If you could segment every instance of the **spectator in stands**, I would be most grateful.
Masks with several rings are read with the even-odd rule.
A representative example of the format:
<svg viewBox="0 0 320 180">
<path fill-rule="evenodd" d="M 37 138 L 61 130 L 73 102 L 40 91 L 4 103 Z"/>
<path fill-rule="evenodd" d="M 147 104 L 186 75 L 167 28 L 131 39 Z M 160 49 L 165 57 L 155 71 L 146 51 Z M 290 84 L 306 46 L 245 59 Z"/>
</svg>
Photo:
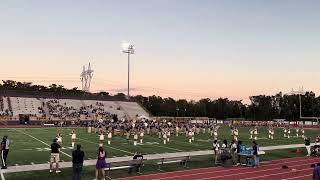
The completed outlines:
<svg viewBox="0 0 320 180">
<path fill-rule="evenodd" d="M 50 163 L 50 172 L 53 172 L 53 163 L 56 163 L 56 173 L 60 173 L 61 171 L 59 169 L 59 162 L 60 160 L 59 155 L 61 146 L 57 143 L 57 139 L 54 139 L 52 145 L 51 143 L 51 148 Z"/>
<path fill-rule="evenodd" d="M 311 149 L 310 138 L 305 138 L 305 146 L 308 154 L 306 155 L 309 156 L 310 156 L 311 152 Z"/>
<path fill-rule="evenodd" d="M 107 166 L 106 159 L 107 154 L 103 149 L 103 147 L 99 147 L 97 155 L 96 169 L 95 178 L 94 180 L 98 180 L 99 175 L 99 171 L 101 173 L 102 177 L 103 180 L 105 180 L 105 174 L 104 170 Z"/>
<path fill-rule="evenodd" d="M 313 179 L 316 180 L 320 180 L 320 163 L 316 163 L 318 164 L 314 167 L 313 175 Z"/>
<path fill-rule="evenodd" d="M 4 136 L 2 141 L 1 144 L 1 155 L 2 165 L 2 169 L 7 169 L 7 158 L 9 151 L 10 143 L 10 139 L 9 141 L 8 136 Z"/>
<path fill-rule="evenodd" d="M 131 165 L 129 169 L 129 172 L 127 173 L 131 174 L 132 170 L 135 166 L 136 170 L 137 171 L 135 172 L 140 173 L 140 169 L 142 164 L 142 162 L 136 162 L 132 164 Z M 143 158 L 143 156 L 141 152 L 138 152 L 133 156 L 133 160 L 142 160 Z"/>
<path fill-rule="evenodd" d="M 72 153 L 72 157 L 73 169 L 72 180 L 81 180 L 81 174 L 83 166 L 84 156 L 85 155 L 83 151 L 81 150 L 81 146 L 82 145 L 78 144 L 76 150 L 75 149 Z"/>
</svg>

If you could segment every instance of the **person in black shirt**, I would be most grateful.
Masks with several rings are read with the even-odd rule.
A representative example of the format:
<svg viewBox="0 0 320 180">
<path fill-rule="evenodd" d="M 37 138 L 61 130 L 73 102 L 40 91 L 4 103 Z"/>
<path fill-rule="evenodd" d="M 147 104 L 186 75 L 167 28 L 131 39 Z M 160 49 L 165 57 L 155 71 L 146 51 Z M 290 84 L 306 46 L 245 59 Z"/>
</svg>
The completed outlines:
<svg viewBox="0 0 320 180">
<path fill-rule="evenodd" d="M 81 151 L 81 145 L 77 145 L 77 149 L 72 152 L 72 157 L 73 169 L 72 180 L 81 180 L 81 174 L 83 166 L 84 156 L 85 155 L 83 151 Z"/>
<path fill-rule="evenodd" d="M 236 151 L 237 155 L 237 164 L 235 165 L 239 166 L 241 163 L 241 159 L 240 152 L 241 154 L 240 149 L 240 148 L 242 145 L 242 141 L 239 140 L 237 143 L 237 147 Z"/>
<path fill-rule="evenodd" d="M 54 139 L 52 145 L 51 143 L 51 148 L 50 163 L 50 172 L 53 172 L 53 163 L 56 163 L 56 173 L 60 173 L 61 171 L 59 169 L 59 160 L 60 162 L 59 154 L 61 146 L 57 143 L 57 139 Z"/>
<path fill-rule="evenodd" d="M 136 172 L 138 173 L 140 172 L 141 164 L 142 166 L 142 161 L 139 161 L 141 162 L 137 162 L 130 165 L 132 166 L 129 168 L 129 172 L 128 172 L 130 175 L 134 166 L 136 168 Z M 133 156 L 133 160 L 138 160 L 136 161 L 141 160 L 143 159 L 143 157 L 142 153 L 138 152 Z"/>
<path fill-rule="evenodd" d="M 310 138 L 305 138 L 305 146 L 308 154 L 306 155 L 309 156 L 310 156 L 311 152 L 311 148 L 310 144 L 311 146 L 310 142 Z"/>
<path fill-rule="evenodd" d="M 7 136 L 4 136 L 2 141 L 1 144 L 1 155 L 2 165 L 2 169 L 7 169 L 7 158 L 9 151 L 10 141 Z"/>
<path fill-rule="evenodd" d="M 254 142 L 253 140 L 253 144 L 254 144 L 252 148 L 253 152 L 252 150 L 253 165 L 254 167 L 257 166 L 256 160 L 258 155 L 258 145 L 255 140 Z"/>
</svg>

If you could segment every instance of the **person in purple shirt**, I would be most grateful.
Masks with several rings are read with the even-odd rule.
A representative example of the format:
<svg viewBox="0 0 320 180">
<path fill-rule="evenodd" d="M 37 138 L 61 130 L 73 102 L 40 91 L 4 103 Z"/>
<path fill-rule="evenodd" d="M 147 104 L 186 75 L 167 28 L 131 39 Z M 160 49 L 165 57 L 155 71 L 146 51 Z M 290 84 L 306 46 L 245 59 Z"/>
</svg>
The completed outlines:
<svg viewBox="0 0 320 180">
<path fill-rule="evenodd" d="M 106 160 L 107 154 L 103 149 L 103 147 L 99 147 L 97 155 L 96 170 L 96 175 L 94 180 L 98 180 L 99 173 L 99 171 L 102 176 L 103 180 L 105 180 L 105 175 L 104 168 L 108 167 L 107 166 Z"/>
<path fill-rule="evenodd" d="M 320 163 L 317 163 L 317 164 L 314 169 L 313 175 L 313 179 L 316 180 L 320 180 Z"/>
</svg>

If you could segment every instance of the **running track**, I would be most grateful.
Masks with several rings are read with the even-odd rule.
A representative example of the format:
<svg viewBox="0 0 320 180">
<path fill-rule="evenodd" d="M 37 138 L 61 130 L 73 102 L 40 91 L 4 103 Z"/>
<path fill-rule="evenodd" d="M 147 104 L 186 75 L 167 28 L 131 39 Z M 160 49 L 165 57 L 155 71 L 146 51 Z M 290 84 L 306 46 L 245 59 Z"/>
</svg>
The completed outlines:
<svg viewBox="0 0 320 180">
<path fill-rule="evenodd" d="M 311 168 L 311 164 L 320 162 L 320 158 L 308 157 L 300 157 L 298 158 L 292 158 L 277 160 L 270 161 L 266 161 L 261 164 L 259 168 L 241 167 L 230 167 L 232 168 L 215 167 L 187 170 L 146 175 L 124 178 L 118 180 L 217 180 L 221 179 L 226 180 L 305 180 L 312 179 L 313 168 Z M 286 165 L 290 168 L 286 169 L 282 169 L 282 165 Z"/>
</svg>

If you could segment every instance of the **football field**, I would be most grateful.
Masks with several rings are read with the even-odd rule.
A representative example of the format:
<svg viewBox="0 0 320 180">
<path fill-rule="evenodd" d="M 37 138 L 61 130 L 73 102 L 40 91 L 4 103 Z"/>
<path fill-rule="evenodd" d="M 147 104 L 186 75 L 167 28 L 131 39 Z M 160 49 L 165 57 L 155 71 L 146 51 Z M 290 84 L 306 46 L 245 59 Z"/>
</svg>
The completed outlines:
<svg viewBox="0 0 320 180">
<path fill-rule="evenodd" d="M 59 130 L 63 138 L 63 147 L 60 156 L 61 161 L 71 161 L 71 154 L 73 149 L 71 147 L 71 128 L 55 128 L 32 128 L 24 129 L 20 128 L 0 129 L 0 136 L 8 135 L 8 136 L 11 141 L 10 151 L 7 162 L 9 166 L 23 165 L 44 163 L 48 163 L 50 152 L 50 144 Z M 195 135 L 195 142 L 189 143 L 184 134 L 180 134 L 177 138 L 172 132 L 170 142 L 164 145 L 161 138 L 160 140 L 157 135 L 145 135 L 143 144 L 139 144 L 134 147 L 132 137 L 128 142 L 124 136 L 114 136 L 110 145 L 109 146 L 105 140 L 104 148 L 107 152 L 107 157 L 110 158 L 114 157 L 131 156 L 136 152 L 139 151 L 145 154 L 158 154 L 176 152 L 181 152 L 203 150 L 211 150 L 213 138 L 207 133 L 203 134 L 202 131 L 199 135 Z M 258 127 L 258 139 L 257 141 L 260 146 L 270 146 L 294 144 L 303 144 L 304 142 L 303 137 L 296 137 L 295 129 L 291 130 L 291 137 L 290 139 L 283 137 L 283 130 L 279 128 L 275 129 L 275 135 L 273 140 L 268 139 L 267 128 L 263 127 Z M 77 144 L 82 144 L 82 149 L 85 153 L 85 159 L 95 159 L 99 144 L 99 139 L 98 134 L 88 133 L 85 128 L 76 128 L 77 138 Z M 253 141 L 249 139 L 249 128 L 245 127 L 241 127 L 239 130 L 239 138 L 246 146 L 251 146 Z M 222 126 L 219 130 L 219 136 L 220 144 L 225 138 L 229 143 L 231 139 L 229 126 Z M 316 136 L 320 134 L 320 129 L 305 129 L 305 136 L 311 137 L 312 143 Z"/>
</svg>

